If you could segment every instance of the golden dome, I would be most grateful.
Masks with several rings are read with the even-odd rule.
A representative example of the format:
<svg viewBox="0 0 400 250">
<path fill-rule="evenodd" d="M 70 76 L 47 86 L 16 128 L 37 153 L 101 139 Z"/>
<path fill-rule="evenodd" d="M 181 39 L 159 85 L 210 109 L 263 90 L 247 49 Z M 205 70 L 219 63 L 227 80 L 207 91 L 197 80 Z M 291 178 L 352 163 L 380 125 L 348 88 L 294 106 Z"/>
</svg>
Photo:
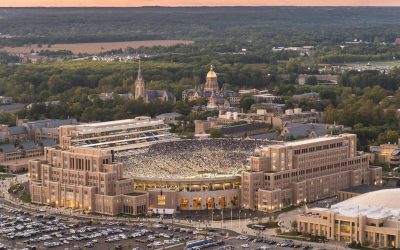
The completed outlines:
<svg viewBox="0 0 400 250">
<path fill-rule="evenodd" d="M 216 78 L 217 76 L 217 75 L 214 71 L 213 65 L 211 65 L 210 70 L 207 74 L 207 78 Z"/>
</svg>

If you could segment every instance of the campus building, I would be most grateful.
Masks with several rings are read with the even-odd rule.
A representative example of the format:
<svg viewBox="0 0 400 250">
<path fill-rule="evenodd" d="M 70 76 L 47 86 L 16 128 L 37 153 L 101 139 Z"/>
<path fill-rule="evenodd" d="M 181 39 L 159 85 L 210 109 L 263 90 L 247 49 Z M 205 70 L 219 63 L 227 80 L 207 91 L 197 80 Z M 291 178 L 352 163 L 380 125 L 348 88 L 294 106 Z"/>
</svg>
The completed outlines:
<svg viewBox="0 0 400 250">
<path fill-rule="evenodd" d="M 285 110 L 285 113 L 281 113 L 277 112 L 273 113 L 269 112 L 265 109 L 258 109 L 253 113 L 245 113 L 226 111 L 220 110 L 218 117 L 207 117 L 207 120 L 202 121 L 198 120 L 195 121 L 195 135 L 203 135 L 208 133 L 213 129 L 219 129 L 231 125 L 259 123 L 263 123 L 267 126 L 282 129 L 282 135 L 285 139 L 287 134 L 295 139 L 309 137 L 317 137 L 323 135 L 325 135 L 328 130 L 332 130 L 337 131 L 342 130 L 342 126 L 323 124 L 317 124 L 317 122 L 321 121 L 321 114 L 314 110 L 308 111 L 304 111 L 300 108 L 292 109 Z M 256 134 L 261 131 L 252 132 L 246 134 Z M 306 123 L 312 123 L 307 126 Z"/>
<path fill-rule="evenodd" d="M 144 78 L 141 70 L 140 63 L 139 61 L 139 67 L 136 80 L 135 79 L 134 88 L 134 99 L 137 100 L 142 99 L 145 103 L 154 102 L 158 100 L 167 102 L 170 101 L 174 102 L 177 100 L 176 99 L 172 92 L 166 89 L 155 90 L 147 89 L 146 90 Z"/>
<path fill-rule="evenodd" d="M 342 134 L 338 136 L 329 136 L 270 145 L 256 150 L 255 155 L 251 157 L 249 170 L 242 173 L 241 200 L 241 206 L 245 208 L 266 211 L 275 211 L 288 206 L 316 200 L 336 195 L 339 190 L 350 187 L 364 184 L 373 185 L 380 185 L 382 181 L 382 169 L 369 166 L 369 155 L 356 151 L 357 139 L 355 134 Z"/>
<path fill-rule="evenodd" d="M 16 124 L 17 122 L 17 127 L 24 127 L 28 135 L 29 139 L 34 141 L 34 142 L 39 144 L 43 141 L 48 140 L 52 140 L 57 143 L 59 139 L 59 127 L 69 125 L 77 125 L 78 123 L 76 119 L 48 119 L 32 121 L 29 121 L 25 119 L 17 119 Z"/>
<path fill-rule="evenodd" d="M 400 164 L 400 145 L 396 144 L 381 144 L 383 145 L 375 146 L 370 146 L 370 150 L 371 162 L 378 164 L 386 164 L 390 166 L 391 167 L 398 167 Z"/>
<path fill-rule="evenodd" d="M 163 140 L 170 140 L 174 139 L 172 135 L 169 131 L 170 127 L 161 120 L 151 120 L 150 117 L 139 117 L 132 119 L 104 122 L 91 123 L 76 125 L 60 126 L 60 146 L 65 149 L 73 146 L 76 147 L 93 147 L 107 149 L 111 149 L 115 151 L 121 151 L 139 148 L 146 147 L 155 142 Z"/>
<path fill-rule="evenodd" d="M 239 93 L 223 88 L 219 89 L 218 77 L 217 75 L 212 64 L 209 71 L 206 76 L 206 82 L 203 84 L 192 89 L 187 89 L 182 92 L 182 100 L 189 102 L 194 101 L 200 98 L 203 98 L 207 100 L 207 109 L 224 109 L 232 107 L 238 107 L 240 103 L 240 97 Z"/>
<path fill-rule="evenodd" d="M 33 158 L 37 159 L 43 157 L 44 151 L 44 147 L 49 147 L 54 146 L 57 144 L 59 136 L 59 126 L 66 125 L 77 124 L 76 119 L 66 119 L 62 120 L 56 119 L 49 119 L 33 121 L 29 121 L 25 119 L 16 119 L 16 126 L 0 125 L 0 164 L 3 170 L 8 172 L 19 173 L 24 172 L 28 170 L 28 162 Z"/>
<path fill-rule="evenodd" d="M 337 197 L 339 201 L 343 201 L 363 194 L 376 191 L 394 188 L 389 186 L 369 185 L 361 185 L 359 186 L 351 187 L 338 191 Z"/>
<path fill-rule="evenodd" d="M 331 206 L 330 208 L 306 208 L 304 213 L 297 216 L 298 231 L 304 234 L 322 236 L 328 239 L 346 242 L 355 242 L 360 243 L 365 246 L 370 246 L 376 248 L 400 248 L 400 202 L 398 197 L 400 196 L 400 188 L 395 189 L 388 189 L 371 192 L 359 195 Z"/>
<path fill-rule="evenodd" d="M 133 190 L 133 180 L 129 179 L 123 178 L 123 165 L 120 163 L 115 163 L 112 150 L 104 150 L 96 148 L 73 148 L 66 150 L 55 148 L 45 148 L 45 160 L 33 160 L 29 162 L 30 194 L 32 203 L 60 207 L 80 209 L 86 211 L 109 215 L 126 214 L 141 214 L 147 212 L 148 202 L 148 194 L 135 192 Z"/>
</svg>

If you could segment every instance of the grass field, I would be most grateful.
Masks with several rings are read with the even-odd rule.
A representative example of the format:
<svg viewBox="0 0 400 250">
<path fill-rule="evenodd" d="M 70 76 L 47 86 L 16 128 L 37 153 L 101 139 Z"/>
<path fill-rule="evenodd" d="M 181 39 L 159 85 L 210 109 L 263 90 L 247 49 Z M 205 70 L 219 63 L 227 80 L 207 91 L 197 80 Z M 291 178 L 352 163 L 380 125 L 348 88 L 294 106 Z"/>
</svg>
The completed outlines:
<svg viewBox="0 0 400 250">
<path fill-rule="evenodd" d="M 0 48 L 0 50 L 4 50 L 10 53 L 30 53 L 33 48 L 34 51 L 47 50 L 53 51 L 62 50 L 67 50 L 71 51 L 75 54 L 81 53 L 85 53 L 94 54 L 111 50 L 116 49 L 124 49 L 128 47 L 134 48 L 138 48 L 143 46 L 147 47 L 158 46 L 173 46 L 177 44 L 189 44 L 193 43 L 192 41 L 182 40 L 149 40 L 147 41 L 138 41 L 116 42 L 109 42 L 87 43 L 59 44 L 54 44 L 49 49 L 47 45 L 44 45 L 41 48 L 36 44 L 18 47 L 8 47 Z"/>
<path fill-rule="evenodd" d="M 363 62 L 345 63 L 345 65 L 352 66 L 365 66 L 369 65 L 374 66 L 391 66 L 396 67 L 400 66 L 400 60 L 391 60 L 389 61 L 379 61 Z"/>
</svg>

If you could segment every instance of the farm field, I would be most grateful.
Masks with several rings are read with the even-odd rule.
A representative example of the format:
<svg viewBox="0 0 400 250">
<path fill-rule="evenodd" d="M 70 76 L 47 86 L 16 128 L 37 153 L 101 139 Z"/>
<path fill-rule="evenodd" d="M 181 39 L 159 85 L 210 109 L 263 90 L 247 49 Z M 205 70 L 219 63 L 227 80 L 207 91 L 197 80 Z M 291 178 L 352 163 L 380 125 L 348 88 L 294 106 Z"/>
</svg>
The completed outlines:
<svg viewBox="0 0 400 250">
<path fill-rule="evenodd" d="M 35 44 L 29 46 L 13 47 L 8 47 L 0 48 L 0 50 L 4 50 L 10 53 L 30 53 L 33 48 L 34 51 L 47 50 L 53 51 L 62 50 L 67 50 L 71 51 L 75 54 L 84 53 L 94 54 L 111 50 L 116 49 L 124 49 L 128 47 L 134 48 L 138 48 L 143 46 L 147 47 L 160 46 L 173 46 L 179 44 L 190 44 L 194 42 L 186 40 L 148 40 L 146 41 L 137 41 L 115 42 L 107 42 L 85 43 L 57 44 L 51 45 L 50 49 L 46 44 L 41 47 Z"/>
</svg>

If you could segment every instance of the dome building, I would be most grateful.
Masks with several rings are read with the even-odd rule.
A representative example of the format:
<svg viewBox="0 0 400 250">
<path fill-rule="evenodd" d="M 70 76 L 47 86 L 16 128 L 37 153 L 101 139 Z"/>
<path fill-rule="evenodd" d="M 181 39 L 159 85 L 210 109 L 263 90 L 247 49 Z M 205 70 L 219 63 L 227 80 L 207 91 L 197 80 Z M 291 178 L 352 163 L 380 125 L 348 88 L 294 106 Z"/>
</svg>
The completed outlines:
<svg viewBox="0 0 400 250">
<path fill-rule="evenodd" d="M 298 215 L 297 219 L 298 225 L 298 231 L 302 233 L 323 236 L 329 239 L 347 242 L 356 242 L 366 246 L 370 246 L 376 248 L 388 248 L 390 247 L 399 248 L 400 244 L 400 188 L 380 190 L 359 195 L 334 205 L 329 208 L 306 208 L 304 214 Z"/>
<path fill-rule="evenodd" d="M 217 72 L 216 73 L 212 64 L 209 71 L 206 76 L 206 82 L 202 85 L 191 89 L 187 89 L 182 92 L 182 97 L 184 101 L 190 102 L 196 100 L 200 98 L 205 98 L 207 101 L 207 109 L 222 109 L 232 107 L 238 107 L 240 103 L 240 95 L 232 90 L 227 90 L 223 88 L 219 88 Z"/>
<path fill-rule="evenodd" d="M 211 65 L 210 70 L 207 74 L 206 79 L 205 88 L 204 86 L 204 91 L 217 92 L 219 89 L 217 77 L 217 75 L 214 70 L 213 65 Z"/>
</svg>

